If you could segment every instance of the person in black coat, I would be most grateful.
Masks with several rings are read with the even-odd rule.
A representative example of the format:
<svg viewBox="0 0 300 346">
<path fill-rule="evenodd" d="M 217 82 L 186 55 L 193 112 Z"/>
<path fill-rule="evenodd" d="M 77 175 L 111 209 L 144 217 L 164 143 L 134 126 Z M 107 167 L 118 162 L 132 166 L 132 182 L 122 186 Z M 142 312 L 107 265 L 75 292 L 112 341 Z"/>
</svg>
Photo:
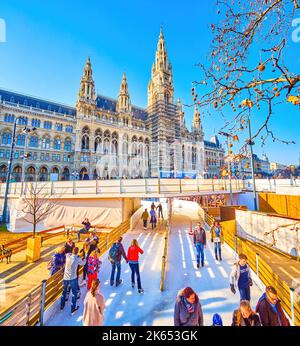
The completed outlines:
<svg viewBox="0 0 300 346">
<path fill-rule="evenodd" d="M 246 300 L 242 300 L 240 303 L 240 307 L 239 309 L 234 311 L 233 316 L 232 322 L 232 326 L 239 326 L 237 327 L 244 326 L 261 326 L 261 324 L 259 316 L 251 309 L 250 302 Z"/>
</svg>

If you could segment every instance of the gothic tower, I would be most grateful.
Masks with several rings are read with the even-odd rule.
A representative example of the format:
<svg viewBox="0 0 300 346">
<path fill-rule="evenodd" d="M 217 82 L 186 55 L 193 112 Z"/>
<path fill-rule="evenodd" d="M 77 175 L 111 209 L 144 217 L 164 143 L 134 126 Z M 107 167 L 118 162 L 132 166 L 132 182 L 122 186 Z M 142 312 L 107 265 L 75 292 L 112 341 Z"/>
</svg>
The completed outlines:
<svg viewBox="0 0 300 346">
<path fill-rule="evenodd" d="M 131 113 L 131 105 L 130 96 L 128 90 L 128 86 L 126 77 L 125 72 L 123 75 L 119 93 L 118 95 L 117 108 L 117 112 L 120 113 Z"/>
<path fill-rule="evenodd" d="M 204 137 L 204 133 L 203 128 L 201 123 L 200 114 L 197 106 L 196 105 L 194 112 L 193 122 L 192 127 L 192 132 L 194 136 L 197 141 L 203 141 Z"/>
</svg>

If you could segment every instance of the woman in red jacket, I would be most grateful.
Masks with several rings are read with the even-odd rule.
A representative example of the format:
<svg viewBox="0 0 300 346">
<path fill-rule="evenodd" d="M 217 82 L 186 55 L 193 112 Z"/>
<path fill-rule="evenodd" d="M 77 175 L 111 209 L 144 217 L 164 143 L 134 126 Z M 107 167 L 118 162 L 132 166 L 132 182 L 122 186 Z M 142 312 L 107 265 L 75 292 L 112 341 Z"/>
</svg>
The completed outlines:
<svg viewBox="0 0 300 346">
<path fill-rule="evenodd" d="M 136 239 L 134 239 L 131 244 L 131 245 L 128 250 L 127 257 L 129 265 L 131 269 L 131 276 L 132 288 L 136 287 L 135 286 L 135 273 L 137 277 L 138 291 L 139 293 L 143 293 L 144 291 L 141 286 L 141 282 L 139 268 L 139 253 L 143 254 L 143 250 L 140 248 Z"/>
</svg>

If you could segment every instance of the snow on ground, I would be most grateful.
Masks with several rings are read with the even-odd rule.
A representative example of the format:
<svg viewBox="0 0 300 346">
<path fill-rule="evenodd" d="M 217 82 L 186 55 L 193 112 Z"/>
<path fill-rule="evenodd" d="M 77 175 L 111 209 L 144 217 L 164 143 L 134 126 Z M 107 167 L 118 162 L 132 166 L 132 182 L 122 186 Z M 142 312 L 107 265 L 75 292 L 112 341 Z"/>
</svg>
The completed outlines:
<svg viewBox="0 0 300 346">
<path fill-rule="evenodd" d="M 126 250 L 134 238 L 138 239 L 140 246 L 145 252 L 140 258 L 140 266 L 142 286 L 145 290 L 144 294 L 139 294 L 136 289 L 131 288 L 129 267 L 123 260 L 122 267 L 122 277 L 124 281 L 119 287 L 111 287 L 109 283 L 111 266 L 107 259 L 107 254 L 101 257 L 103 263 L 99 276 L 101 283 L 101 290 L 106 300 L 105 317 L 105 326 L 131 326 L 173 325 L 174 306 L 178 290 L 189 285 L 199 294 L 204 314 L 205 325 L 211 325 L 212 315 L 217 312 L 222 316 L 225 325 L 231 325 L 232 311 L 239 306 L 239 294 L 233 295 L 229 288 L 229 275 L 233 264 L 235 260 L 231 252 L 227 247 L 223 247 L 223 261 L 219 262 L 214 259 L 213 247 L 208 236 L 208 246 L 205 253 L 206 257 L 204 268 L 196 269 L 196 255 L 192 237 L 188 234 L 190 219 L 198 220 L 197 209 L 187 202 L 182 201 L 174 205 L 174 215 L 172 221 L 172 228 L 170 236 L 166 279 L 164 292 L 160 292 L 161 266 L 161 261 L 164 245 L 164 232 L 152 231 L 143 231 L 141 221 L 135 229 L 124 236 L 123 244 Z M 78 302 L 80 309 L 72 316 L 70 312 L 71 296 L 65 308 L 61 313 L 58 305 L 53 315 L 46 321 L 45 325 L 58 326 L 82 326 L 83 303 L 86 290 L 84 286 L 81 290 L 81 298 Z M 253 308 L 262 292 L 254 285 L 252 289 L 252 302 Z"/>
</svg>

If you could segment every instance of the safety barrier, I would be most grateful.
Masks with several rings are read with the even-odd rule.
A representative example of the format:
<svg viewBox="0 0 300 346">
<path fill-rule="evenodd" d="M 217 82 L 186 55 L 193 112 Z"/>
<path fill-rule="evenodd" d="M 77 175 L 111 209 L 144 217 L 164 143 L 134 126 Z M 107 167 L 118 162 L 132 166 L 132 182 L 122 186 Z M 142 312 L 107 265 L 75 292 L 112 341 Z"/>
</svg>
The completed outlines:
<svg viewBox="0 0 300 346">
<path fill-rule="evenodd" d="M 279 299 L 281 300 L 281 305 L 295 326 L 300 326 L 300 296 L 295 292 L 294 288 L 290 288 L 287 283 L 280 279 L 279 277 L 265 261 L 261 258 L 259 254 L 252 250 L 244 239 L 239 238 L 236 234 L 235 220 L 230 221 L 220 222 L 224 235 L 224 241 L 234 250 L 235 254 L 243 253 L 247 256 L 250 267 L 265 286 L 272 286 L 277 290 Z M 211 216 L 206 214 L 205 220 L 210 227 L 215 220 Z"/>
<path fill-rule="evenodd" d="M 56 273 L 51 277 L 35 287 L 27 294 L 12 305 L 0 312 L 0 326 L 26 326 L 43 325 L 44 313 L 57 299 L 62 294 L 63 282 L 63 269 Z M 109 233 L 106 233 L 105 239 L 101 240 L 98 245 L 101 254 L 104 254 L 116 240 L 130 229 L 130 219 L 128 219 Z M 81 266 L 79 273 L 82 273 L 83 268 Z"/>
<path fill-rule="evenodd" d="M 166 268 L 167 264 L 168 246 L 169 239 L 171 227 L 172 206 L 172 204 L 171 199 L 169 199 L 169 203 L 168 218 L 168 222 L 166 226 L 166 230 L 164 240 L 165 241 L 164 246 L 164 250 L 162 258 L 162 267 L 161 274 L 160 291 L 164 291 L 165 285 Z"/>
</svg>

